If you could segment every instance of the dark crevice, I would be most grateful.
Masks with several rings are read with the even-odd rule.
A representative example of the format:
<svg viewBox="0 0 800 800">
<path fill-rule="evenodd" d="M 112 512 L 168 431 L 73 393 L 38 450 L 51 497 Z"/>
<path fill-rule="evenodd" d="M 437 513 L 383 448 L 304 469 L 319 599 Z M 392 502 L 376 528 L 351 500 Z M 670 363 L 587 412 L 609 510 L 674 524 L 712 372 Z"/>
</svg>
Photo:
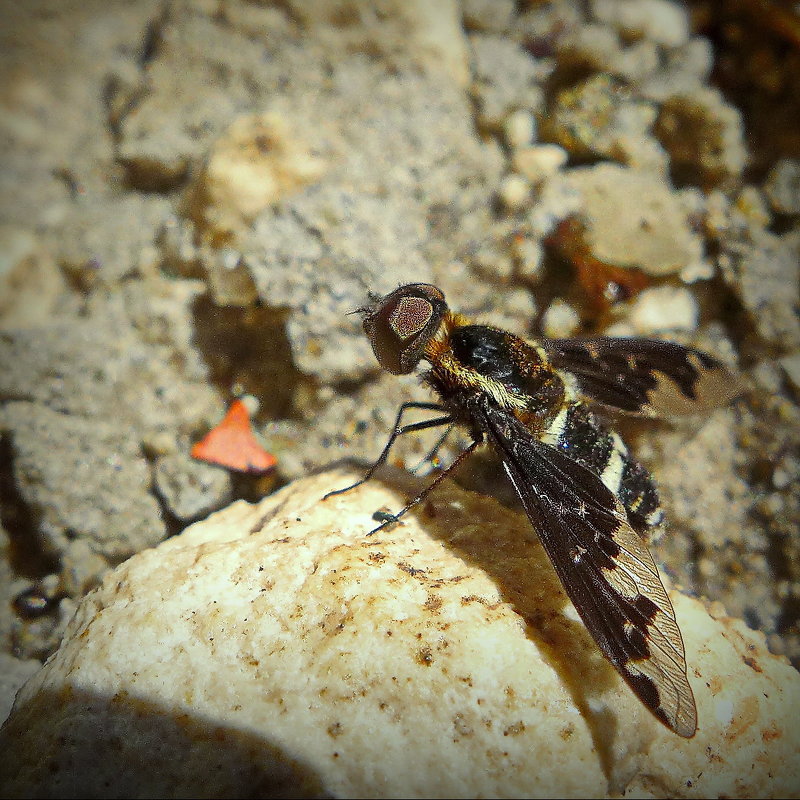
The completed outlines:
<svg viewBox="0 0 800 800">
<path fill-rule="evenodd" d="M 193 521 L 185 522 L 179 519 L 171 510 L 167 502 L 158 489 L 155 480 L 155 465 L 151 462 L 151 482 L 150 493 L 155 500 L 159 508 L 161 518 L 164 524 L 166 533 L 165 538 L 170 538 L 180 533 Z"/>
<path fill-rule="evenodd" d="M 124 85 L 116 74 L 112 73 L 107 77 L 102 90 L 102 101 L 105 108 L 112 138 L 115 143 L 119 141 L 121 122 L 131 113 L 146 94 L 145 72 L 150 62 L 157 56 L 162 40 L 164 27 L 169 17 L 169 6 L 164 4 L 157 15 L 148 21 L 142 34 L 141 43 L 135 56 L 135 62 L 141 73 L 141 82 L 137 88 Z"/>
<path fill-rule="evenodd" d="M 744 621 L 750 629 L 755 631 L 763 629 L 765 621 L 757 608 L 752 606 L 745 606 L 742 610 L 742 614 Z"/>
<path fill-rule="evenodd" d="M 140 68 L 145 69 L 148 65 L 156 56 L 162 43 L 163 29 L 168 17 L 166 4 L 157 16 L 147 23 L 137 61 Z"/>
<path fill-rule="evenodd" d="M 778 581 L 791 581 L 793 578 L 792 571 L 792 566 L 787 555 L 786 539 L 785 534 L 777 533 L 773 530 L 770 530 L 769 521 L 762 520 L 761 523 L 767 535 L 767 546 L 765 555 L 773 580 Z"/>
<path fill-rule="evenodd" d="M 602 164 L 623 165 L 623 162 L 614 159 L 602 154 L 586 152 L 588 153 L 570 153 L 568 162 L 563 169 L 568 170 L 578 167 L 593 167 Z M 562 145 L 556 141 L 552 141 L 551 143 Z"/>
<path fill-rule="evenodd" d="M 797 17 L 791 3 L 780 0 L 690 0 L 694 33 L 707 37 L 713 44 L 715 56 L 711 82 L 721 90 L 726 99 L 742 113 L 750 158 L 745 178 L 749 182 L 760 183 L 771 165 L 781 157 L 797 157 L 800 153 L 800 127 L 796 124 L 800 114 L 800 88 L 796 77 L 800 68 L 800 48 L 797 41 Z"/>
<path fill-rule="evenodd" d="M 546 121 L 553 104 L 562 92 L 576 88 L 598 74 L 597 69 L 594 65 L 588 63 L 584 64 L 572 63 L 565 65 L 561 65 L 551 73 L 541 85 L 546 99 L 546 111 L 542 115 L 542 121 Z"/>
<path fill-rule="evenodd" d="M 703 544 L 700 537 L 695 533 L 691 533 L 688 537 L 688 558 L 687 563 L 683 565 L 682 569 L 686 579 L 689 583 L 688 589 L 697 594 L 700 587 L 704 587 L 707 582 L 700 573 L 699 566 L 702 560 L 706 555 L 706 549 Z"/>
<path fill-rule="evenodd" d="M 375 383 L 383 373 L 377 366 L 367 371 L 364 375 L 356 378 L 344 378 L 330 381 L 327 385 L 334 390 L 337 395 L 344 396 L 351 396 L 356 394 L 361 391 L 366 387 Z"/>
<path fill-rule="evenodd" d="M 285 330 L 286 312 L 271 308 L 260 307 L 242 308 L 216 306 L 207 295 L 196 299 L 192 309 L 194 320 L 194 344 L 199 350 L 209 368 L 210 378 L 224 397 L 231 399 L 242 394 L 251 394 L 259 400 L 261 406 L 256 419 L 271 419 L 292 417 L 296 389 L 306 378 L 294 365 L 291 347 Z"/>
<path fill-rule="evenodd" d="M 800 626 L 797 624 L 800 619 L 800 596 L 792 595 L 785 599 L 782 606 L 776 626 L 779 634 L 796 634 L 800 633 Z"/>
<path fill-rule="evenodd" d="M 695 187 L 708 187 L 709 182 L 703 169 L 694 163 L 688 162 L 684 163 L 676 159 L 670 159 L 669 171 L 669 179 L 672 186 L 677 190 Z M 665 145 L 665 149 L 669 150 L 669 145 Z M 664 145 L 663 140 L 660 144 Z"/>
<path fill-rule="evenodd" d="M 58 571 L 58 560 L 43 553 L 39 531 L 39 518 L 34 508 L 26 502 L 17 485 L 13 472 L 14 455 L 9 436 L 0 436 L 0 522 L 9 536 L 9 562 L 17 575 L 34 580 Z"/>
<path fill-rule="evenodd" d="M 232 491 L 230 502 L 237 500 L 244 500 L 250 503 L 256 503 L 263 499 L 267 494 L 271 494 L 289 483 L 287 479 L 280 474 L 280 465 L 278 465 L 277 471 L 266 476 L 251 475 L 247 473 L 231 472 Z"/>
<path fill-rule="evenodd" d="M 797 225 L 798 221 L 797 215 L 783 214 L 775 212 L 771 224 L 766 228 L 769 232 L 777 236 L 782 236 L 793 231 Z"/>
<path fill-rule="evenodd" d="M 721 322 L 729 339 L 733 343 L 740 358 L 741 366 L 746 367 L 764 357 L 763 347 L 755 325 L 749 313 L 736 293 L 720 275 L 716 275 L 709 283 L 709 291 L 705 294 L 709 306 L 704 309 L 708 316 Z M 710 307 L 713 298 L 714 308 Z"/>
</svg>

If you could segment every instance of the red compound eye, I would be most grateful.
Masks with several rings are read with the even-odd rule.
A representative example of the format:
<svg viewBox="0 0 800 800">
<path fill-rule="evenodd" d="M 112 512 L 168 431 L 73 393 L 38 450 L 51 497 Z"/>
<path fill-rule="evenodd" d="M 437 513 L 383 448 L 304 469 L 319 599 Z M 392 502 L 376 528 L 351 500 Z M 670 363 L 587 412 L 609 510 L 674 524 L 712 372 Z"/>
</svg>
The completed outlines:
<svg viewBox="0 0 800 800">
<path fill-rule="evenodd" d="M 407 340 L 421 332 L 434 314 L 434 309 L 429 300 L 418 297 L 400 297 L 389 316 L 389 323 L 390 327 L 400 340 Z"/>
<path fill-rule="evenodd" d="M 443 294 L 434 286 L 427 284 L 411 284 L 399 288 L 364 310 L 365 316 L 363 325 L 377 359 L 382 368 L 393 374 L 403 374 L 411 372 L 422 358 L 425 346 L 435 334 L 447 309 Z"/>
</svg>

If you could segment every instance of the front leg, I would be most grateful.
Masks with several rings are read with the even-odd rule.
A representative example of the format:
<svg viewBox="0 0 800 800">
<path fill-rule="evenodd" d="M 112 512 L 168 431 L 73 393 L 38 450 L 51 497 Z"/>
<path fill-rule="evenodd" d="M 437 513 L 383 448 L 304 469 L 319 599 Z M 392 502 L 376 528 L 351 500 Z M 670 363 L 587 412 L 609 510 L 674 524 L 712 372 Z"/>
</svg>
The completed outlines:
<svg viewBox="0 0 800 800">
<path fill-rule="evenodd" d="M 458 467 L 483 441 L 484 437 L 481 432 L 466 449 L 462 451 L 449 467 L 438 475 L 435 479 L 403 508 L 396 515 L 385 512 L 377 512 L 372 518 L 382 520 L 380 525 L 367 533 L 368 537 L 395 523 L 408 511 L 428 496 L 439 483 Z"/>
<path fill-rule="evenodd" d="M 369 469 L 362 479 L 347 487 L 327 493 L 322 499 L 326 501 L 329 497 L 347 492 L 361 485 L 373 477 L 378 468 L 386 462 L 391 447 L 399 436 L 411 432 L 450 424 L 454 421 L 450 415 L 401 426 L 402 415 L 409 409 L 419 409 L 445 412 L 444 408 L 439 404 L 408 401 L 402 404 L 398 411 L 391 435 L 379 457 Z"/>
</svg>

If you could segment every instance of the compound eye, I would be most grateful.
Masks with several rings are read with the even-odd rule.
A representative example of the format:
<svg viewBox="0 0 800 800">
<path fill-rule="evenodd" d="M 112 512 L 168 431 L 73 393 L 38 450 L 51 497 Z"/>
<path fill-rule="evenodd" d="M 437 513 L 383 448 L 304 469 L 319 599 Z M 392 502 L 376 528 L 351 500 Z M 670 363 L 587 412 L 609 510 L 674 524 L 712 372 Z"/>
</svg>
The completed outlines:
<svg viewBox="0 0 800 800">
<path fill-rule="evenodd" d="M 418 334 L 423 330 L 434 314 L 433 306 L 427 299 L 419 297 L 404 297 L 399 299 L 389 315 L 389 325 L 392 331 L 401 342 L 407 341 Z"/>
<path fill-rule="evenodd" d="M 443 295 L 436 287 L 425 284 L 412 284 L 396 290 L 379 301 L 372 307 L 366 310 L 364 328 L 377 359 L 382 368 L 393 374 L 403 374 L 411 372 L 422 358 L 425 346 L 435 334 L 446 308 Z"/>
</svg>

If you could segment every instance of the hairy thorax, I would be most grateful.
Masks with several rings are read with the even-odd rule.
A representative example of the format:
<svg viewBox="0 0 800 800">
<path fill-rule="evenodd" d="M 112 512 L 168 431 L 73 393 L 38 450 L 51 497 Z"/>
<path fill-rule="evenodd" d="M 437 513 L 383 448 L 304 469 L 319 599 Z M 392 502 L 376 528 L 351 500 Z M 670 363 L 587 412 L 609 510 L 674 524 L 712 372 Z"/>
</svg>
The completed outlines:
<svg viewBox="0 0 800 800">
<path fill-rule="evenodd" d="M 488 396 L 499 407 L 510 410 L 534 433 L 545 433 L 566 403 L 574 399 L 571 389 L 567 387 L 561 375 L 552 369 L 543 351 L 535 345 L 502 330 L 486 326 L 467 324 L 462 316 L 451 314 L 443 322 L 439 334 L 429 343 L 426 356 L 433 366 L 426 374 L 425 379 L 440 396 L 445 405 L 457 412 L 469 398 L 470 391 Z"/>
</svg>

